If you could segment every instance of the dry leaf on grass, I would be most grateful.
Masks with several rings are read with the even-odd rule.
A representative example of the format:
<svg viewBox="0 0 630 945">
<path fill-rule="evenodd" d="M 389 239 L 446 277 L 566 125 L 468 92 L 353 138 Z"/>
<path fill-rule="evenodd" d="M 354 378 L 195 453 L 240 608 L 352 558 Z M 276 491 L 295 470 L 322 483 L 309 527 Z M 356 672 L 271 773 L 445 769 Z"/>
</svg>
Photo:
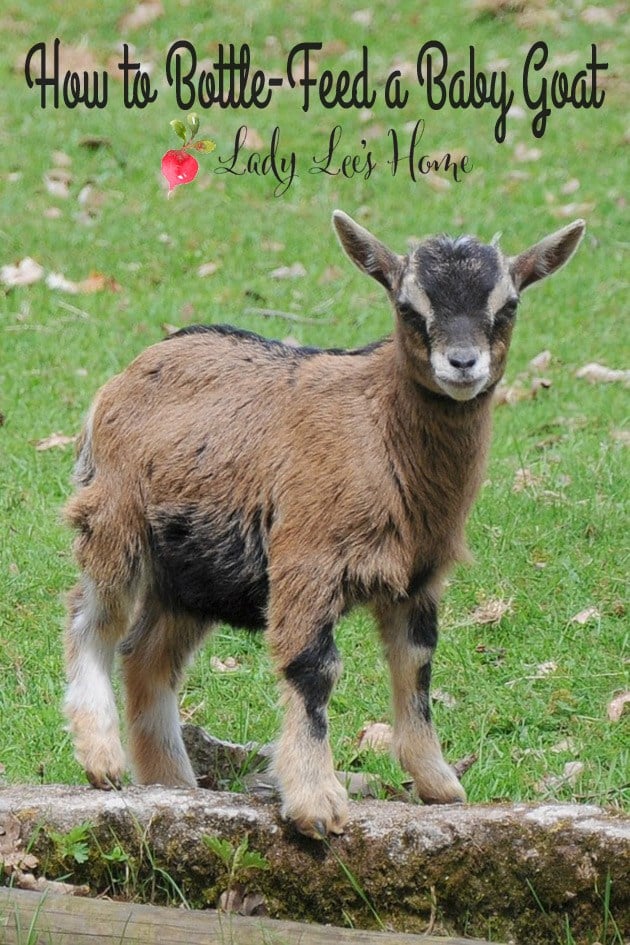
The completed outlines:
<svg viewBox="0 0 630 945">
<path fill-rule="evenodd" d="M 264 141 L 260 134 L 254 129 L 248 126 L 245 135 L 242 145 L 245 149 L 249 150 L 260 151 L 264 146 Z"/>
<path fill-rule="evenodd" d="M 40 440 L 35 445 L 35 449 L 38 451 L 44 451 L 56 448 L 64 448 L 69 445 L 73 444 L 76 440 L 76 436 L 69 436 L 59 433 L 54 433 Z"/>
<path fill-rule="evenodd" d="M 542 150 L 538 148 L 527 145 L 519 141 L 514 148 L 514 159 L 520 162 L 532 162 L 540 160 L 542 156 Z"/>
<path fill-rule="evenodd" d="M 575 614 L 571 619 L 571 623 L 576 623 L 580 625 L 584 625 L 588 622 L 595 619 L 599 619 L 601 615 L 596 606 L 591 606 Z"/>
<path fill-rule="evenodd" d="M 550 209 L 553 216 L 559 219 L 566 219 L 578 217 L 585 217 L 591 214 L 596 205 L 594 202 L 583 202 L 579 203 L 571 203 L 563 205 L 559 205 Z"/>
<path fill-rule="evenodd" d="M 532 489 L 540 486 L 542 482 L 542 478 L 533 474 L 529 468 L 521 468 L 516 470 L 512 490 L 515 493 L 521 493 L 528 489 Z"/>
<path fill-rule="evenodd" d="M 567 785 L 574 785 L 577 781 L 583 772 L 585 767 L 583 763 L 578 761 L 568 762 L 564 765 L 562 774 L 558 775 L 549 774 L 543 777 L 535 786 L 536 790 L 541 793 L 546 793 L 551 790 Z"/>
<path fill-rule="evenodd" d="M 308 273 L 302 263 L 297 262 L 289 266 L 285 266 L 277 268 L 271 271 L 270 277 L 276 279 L 291 279 L 302 278 Z"/>
<path fill-rule="evenodd" d="M 626 707 L 630 705 L 630 692 L 622 692 L 615 696 L 608 705 L 607 710 L 608 719 L 613 722 L 619 722 L 626 709 Z"/>
<path fill-rule="evenodd" d="M 552 353 L 548 350 L 544 350 L 532 359 L 530 361 L 528 365 L 528 369 L 534 372 L 545 371 L 550 367 L 552 359 Z"/>
<path fill-rule="evenodd" d="M 84 279 L 78 282 L 67 279 L 62 273 L 50 273 L 46 278 L 46 283 L 48 287 L 52 289 L 66 292 L 70 294 L 90 294 L 105 291 L 110 291 L 115 292 L 120 291 L 121 287 L 117 281 L 111 277 L 99 272 L 92 272 Z"/>
<path fill-rule="evenodd" d="M 470 618 L 474 624 L 481 625 L 498 624 L 511 609 L 512 602 L 511 599 L 489 599 L 476 607 L 471 613 Z"/>
<path fill-rule="evenodd" d="M 592 26 L 606 26 L 613 27 L 617 22 L 619 8 L 598 6 L 588 6 L 580 12 L 580 19 L 585 23 Z"/>
<path fill-rule="evenodd" d="M 370 722 L 359 732 L 358 739 L 358 750 L 389 751 L 392 741 L 392 728 L 388 723 L 374 722 Z"/>
<path fill-rule="evenodd" d="M 0 282 L 9 287 L 25 286 L 30 285 L 42 279 L 45 271 L 43 267 L 30 257 L 25 257 L 16 264 L 8 264 L 0 268 Z"/>
<path fill-rule="evenodd" d="M 362 27 L 367 28 L 371 26 L 373 18 L 373 14 L 371 9 L 360 9 L 351 14 L 351 21 Z"/>
<path fill-rule="evenodd" d="M 199 266 L 197 270 L 197 274 L 200 278 L 204 278 L 212 275 L 216 273 L 219 268 L 219 264 L 214 262 L 207 262 Z"/>
<path fill-rule="evenodd" d="M 431 690 L 431 698 L 433 702 L 439 703 L 448 708 L 453 708 L 457 705 L 457 701 L 451 694 L 440 688 L 435 688 Z"/>
<path fill-rule="evenodd" d="M 70 185 L 72 181 L 72 176 L 69 171 L 61 167 L 56 167 L 44 174 L 44 183 L 47 191 L 52 197 L 63 199 L 67 199 L 70 194 Z"/>
<path fill-rule="evenodd" d="M 147 26 L 163 15 L 164 11 L 162 4 L 159 0 L 141 0 L 134 9 L 123 15 L 118 24 L 119 30 L 124 33 L 130 30 L 136 30 Z"/>
<path fill-rule="evenodd" d="M 240 669 L 240 665 L 234 657 L 226 657 L 224 661 L 215 656 L 212 656 L 210 660 L 210 666 L 213 671 L 219 673 L 229 673 L 237 671 Z"/>
<path fill-rule="evenodd" d="M 577 750 L 576 742 L 569 737 L 561 740 L 550 748 L 549 751 L 556 754 L 561 754 L 567 752 L 575 754 Z"/>
<path fill-rule="evenodd" d="M 617 370 L 609 368 L 596 362 L 592 362 L 585 365 L 576 372 L 575 376 L 580 379 L 584 379 L 592 383 L 603 383 L 622 382 L 626 384 L 630 384 L 630 370 Z"/>
</svg>

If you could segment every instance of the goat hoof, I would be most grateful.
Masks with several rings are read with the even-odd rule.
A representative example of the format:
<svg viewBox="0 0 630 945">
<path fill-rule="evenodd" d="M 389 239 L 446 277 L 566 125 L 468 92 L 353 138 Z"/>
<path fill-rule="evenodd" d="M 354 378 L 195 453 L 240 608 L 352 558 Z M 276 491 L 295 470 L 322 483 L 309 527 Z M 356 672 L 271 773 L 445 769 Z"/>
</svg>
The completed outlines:
<svg viewBox="0 0 630 945">
<path fill-rule="evenodd" d="M 121 777 L 116 775 L 102 774 L 97 774 L 93 772 L 87 771 L 86 774 L 88 780 L 92 787 L 99 790 L 108 791 L 114 790 L 118 791 L 122 790 L 122 784 Z"/>
<path fill-rule="evenodd" d="M 304 836 L 319 841 L 326 840 L 329 835 L 339 836 L 344 833 L 344 825 L 340 820 L 336 819 L 328 823 L 321 819 L 312 821 L 308 820 L 292 820 L 297 831 Z"/>
</svg>

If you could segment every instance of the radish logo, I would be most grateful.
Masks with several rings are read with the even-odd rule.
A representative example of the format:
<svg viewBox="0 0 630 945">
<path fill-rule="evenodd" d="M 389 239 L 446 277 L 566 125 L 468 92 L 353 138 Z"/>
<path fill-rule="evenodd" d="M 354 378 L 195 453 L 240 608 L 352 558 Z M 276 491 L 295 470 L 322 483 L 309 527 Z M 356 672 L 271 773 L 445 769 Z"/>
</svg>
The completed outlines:
<svg viewBox="0 0 630 945">
<path fill-rule="evenodd" d="M 196 113 L 190 113 L 187 117 L 187 124 L 177 118 L 169 123 L 182 143 L 182 148 L 168 150 L 162 158 L 161 170 L 169 185 L 169 196 L 176 186 L 192 182 L 196 176 L 199 168 L 198 161 L 191 151 L 195 151 L 208 153 L 214 150 L 216 146 L 211 139 L 195 140 L 199 129 L 199 119 Z"/>
</svg>

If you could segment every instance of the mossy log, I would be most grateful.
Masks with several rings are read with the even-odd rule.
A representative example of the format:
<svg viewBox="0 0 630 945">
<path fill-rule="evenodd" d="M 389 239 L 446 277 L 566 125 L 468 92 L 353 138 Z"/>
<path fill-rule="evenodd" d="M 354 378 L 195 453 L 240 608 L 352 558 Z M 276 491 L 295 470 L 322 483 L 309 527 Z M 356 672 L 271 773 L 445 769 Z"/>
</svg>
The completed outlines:
<svg viewBox="0 0 630 945">
<path fill-rule="evenodd" d="M 279 818 L 276 802 L 224 792 L 133 787 L 109 794 L 82 787 L 23 785 L 0 789 L 0 858 L 11 844 L 15 853 L 26 846 L 39 861 L 35 871 L 52 878 L 71 876 L 71 882 L 88 883 L 93 894 L 126 895 L 157 901 L 183 896 L 196 906 L 215 906 L 226 889 L 233 886 L 258 897 L 269 917 L 368 928 L 386 927 L 404 933 L 422 933 L 428 929 L 532 945 L 557 944 L 569 927 L 576 941 L 596 941 L 614 921 L 622 934 L 630 929 L 630 818 L 592 806 L 555 804 L 434 807 L 368 800 L 353 804 L 346 835 L 325 843 L 303 839 Z M 205 842 L 208 836 L 226 839 L 234 852 L 247 836 L 249 849 L 263 856 L 267 869 L 232 870 Z M 87 849 L 85 863 L 75 861 L 72 844 L 59 840 L 82 825 Z"/>
</svg>

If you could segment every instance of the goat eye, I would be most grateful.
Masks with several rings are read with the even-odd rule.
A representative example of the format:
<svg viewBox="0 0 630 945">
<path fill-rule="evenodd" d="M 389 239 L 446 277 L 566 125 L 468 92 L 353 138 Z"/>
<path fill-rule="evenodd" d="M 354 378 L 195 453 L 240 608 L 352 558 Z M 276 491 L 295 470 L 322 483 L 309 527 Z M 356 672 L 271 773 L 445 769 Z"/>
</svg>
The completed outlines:
<svg viewBox="0 0 630 945">
<path fill-rule="evenodd" d="M 398 309 L 400 314 L 403 318 L 411 320 L 419 314 L 417 312 L 410 303 L 403 302 L 398 304 Z"/>
<path fill-rule="evenodd" d="M 502 317 L 507 318 L 512 318 L 516 313 L 518 303 L 518 299 L 510 299 L 504 304 L 497 314 Z"/>
</svg>

